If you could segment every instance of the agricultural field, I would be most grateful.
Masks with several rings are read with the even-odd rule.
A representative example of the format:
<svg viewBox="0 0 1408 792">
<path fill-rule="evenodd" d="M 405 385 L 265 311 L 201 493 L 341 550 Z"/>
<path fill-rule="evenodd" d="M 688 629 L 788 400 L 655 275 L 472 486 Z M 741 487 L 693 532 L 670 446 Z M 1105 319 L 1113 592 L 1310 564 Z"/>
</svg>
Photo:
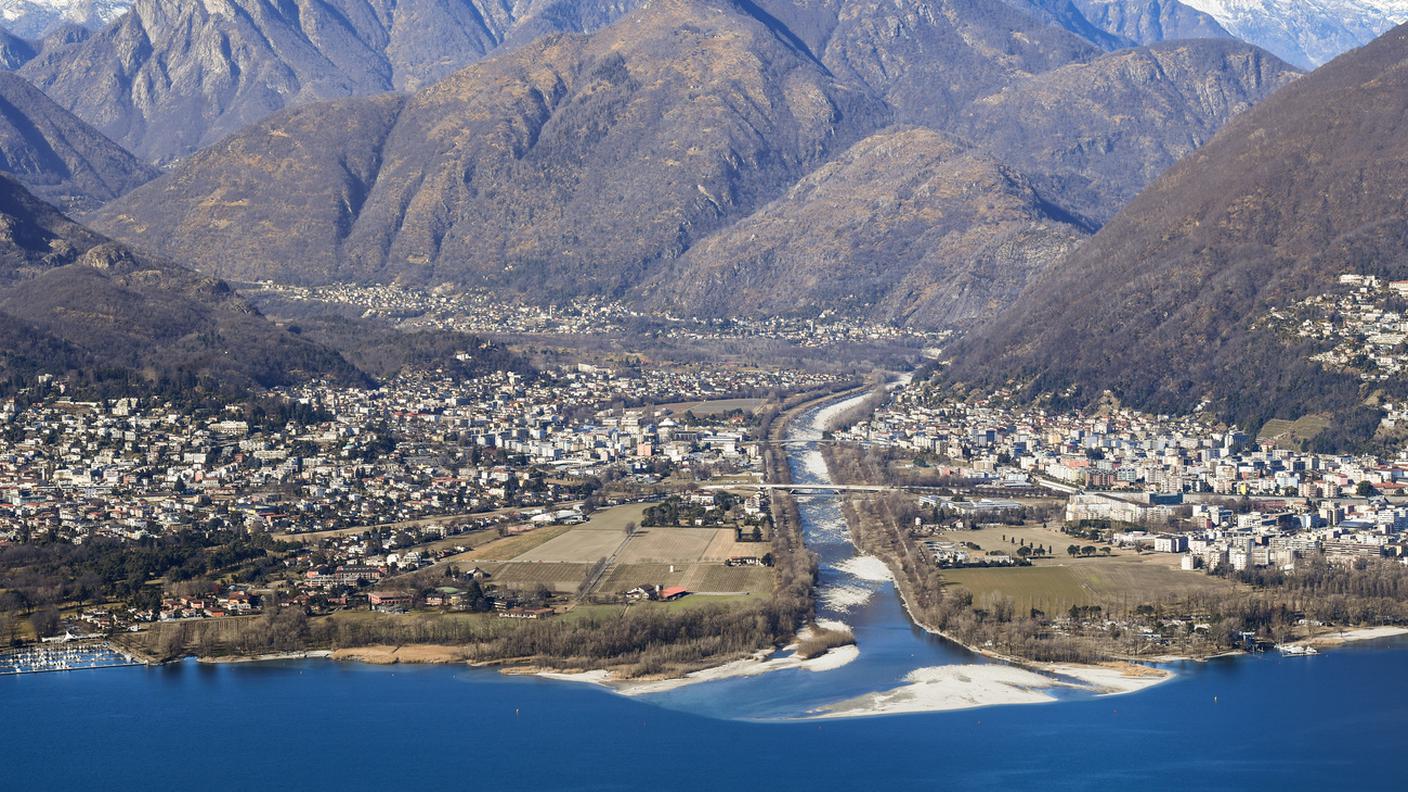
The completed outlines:
<svg viewBox="0 0 1408 792">
<path fill-rule="evenodd" d="M 663 564 L 622 564 L 613 568 L 598 587 L 598 592 L 605 594 L 620 594 L 643 584 L 651 584 L 667 586 L 683 585 L 691 566 L 686 564 L 677 565 Z"/>
<path fill-rule="evenodd" d="M 645 506 L 634 504 L 597 511 L 585 525 L 543 527 L 525 534 L 498 539 L 449 559 L 451 563 L 479 565 L 492 574 L 491 582 L 513 589 L 533 588 L 540 584 L 558 592 L 575 592 L 589 574 L 592 566 L 604 559 L 609 563 L 595 590 L 598 594 L 619 594 L 644 584 L 682 586 L 696 592 L 769 594 L 773 588 L 773 570 L 764 567 L 728 568 L 722 562 L 736 556 L 762 557 L 770 551 L 769 543 L 735 543 L 732 528 L 639 528 L 628 537 L 624 526 L 640 520 Z"/>
<path fill-rule="evenodd" d="M 512 557 L 514 562 L 592 563 L 615 554 L 626 539 L 624 531 L 582 527 L 574 527 L 528 551 Z"/>
<path fill-rule="evenodd" d="M 467 552 L 449 557 L 447 562 L 463 564 L 468 561 L 506 561 L 514 559 L 568 532 L 569 526 L 549 526 L 526 533 L 497 539 Z"/>
<path fill-rule="evenodd" d="M 722 535 L 732 544 L 733 530 L 727 529 L 650 527 L 638 529 L 618 556 L 618 561 L 624 564 L 689 562 L 701 560 L 718 537 Z"/>
<path fill-rule="evenodd" d="M 497 571 L 486 567 L 491 575 L 490 582 L 511 589 L 533 589 L 540 584 L 557 593 L 574 593 L 585 579 L 590 569 L 590 565 L 581 563 L 552 563 L 508 562 L 497 565 Z"/>
<path fill-rule="evenodd" d="M 1235 585 L 1225 580 L 1176 569 L 1154 553 L 1141 556 L 1130 554 L 1104 558 L 1059 558 L 1029 567 L 1000 568 L 996 567 L 944 570 L 944 579 L 971 592 L 981 606 L 1002 596 L 1011 597 L 1019 613 L 1034 607 L 1052 614 L 1067 610 L 1073 605 L 1134 606 L 1211 590 L 1224 591 Z"/>
<path fill-rule="evenodd" d="M 772 592 L 773 580 L 773 571 L 766 567 L 726 567 L 721 564 L 699 564 L 692 567 L 684 585 L 691 590 L 702 592 L 727 593 L 749 592 L 755 594 L 766 594 Z"/>
<path fill-rule="evenodd" d="M 639 524 L 643 518 L 644 513 L 650 504 L 634 503 L 606 508 L 592 513 L 586 523 L 577 527 L 587 529 L 604 529 L 624 531 L 626 524 L 632 522 Z"/>
<path fill-rule="evenodd" d="M 750 413 L 756 410 L 765 400 L 758 398 L 742 398 L 738 399 L 726 399 L 686 402 L 680 402 L 657 405 L 656 409 L 658 413 L 673 415 L 683 415 L 687 412 L 692 412 L 697 416 L 703 417 L 724 414 L 736 410 L 740 410 Z"/>
</svg>

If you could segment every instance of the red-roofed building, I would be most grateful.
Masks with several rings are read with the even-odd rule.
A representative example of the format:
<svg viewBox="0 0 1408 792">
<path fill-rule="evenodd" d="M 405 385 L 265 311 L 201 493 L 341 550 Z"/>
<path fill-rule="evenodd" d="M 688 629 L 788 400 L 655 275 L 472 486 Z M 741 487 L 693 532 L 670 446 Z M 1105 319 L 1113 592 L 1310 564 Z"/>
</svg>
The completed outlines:
<svg viewBox="0 0 1408 792">
<path fill-rule="evenodd" d="M 678 599 L 691 593 L 683 587 L 677 586 L 662 589 L 659 596 L 662 601 L 669 601 Z"/>
</svg>

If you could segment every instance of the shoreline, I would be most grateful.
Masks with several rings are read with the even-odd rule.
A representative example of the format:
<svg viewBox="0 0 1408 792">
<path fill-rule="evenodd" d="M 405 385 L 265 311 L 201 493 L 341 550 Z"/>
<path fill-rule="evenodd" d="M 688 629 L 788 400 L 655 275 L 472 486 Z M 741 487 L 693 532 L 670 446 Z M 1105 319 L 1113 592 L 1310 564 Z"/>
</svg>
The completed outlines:
<svg viewBox="0 0 1408 792">
<path fill-rule="evenodd" d="M 1336 629 L 1288 642 L 1284 646 L 1302 646 L 1320 649 L 1332 649 L 1354 643 L 1408 635 L 1408 627 L 1383 625 L 1379 626 L 1353 627 Z"/>
</svg>

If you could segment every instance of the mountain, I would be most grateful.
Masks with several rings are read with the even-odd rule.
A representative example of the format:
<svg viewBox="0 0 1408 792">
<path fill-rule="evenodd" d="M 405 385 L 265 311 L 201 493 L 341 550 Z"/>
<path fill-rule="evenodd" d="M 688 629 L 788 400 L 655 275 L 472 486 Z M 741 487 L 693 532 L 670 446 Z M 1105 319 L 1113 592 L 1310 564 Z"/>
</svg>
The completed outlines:
<svg viewBox="0 0 1408 792">
<path fill-rule="evenodd" d="M 0 176 L 0 342 L 0 381 L 19 385 L 38 374 L 72 374 L 82 389 L 125 388 L 132 383 L 192 394 L 192 389 L 231 394 L 255 388 L 286 384 L 311 376 L 327 377 L 335 381 L 364 382 L 366 377 L 330 350 L 302 339 L 268 321 L 220 281 L 170 264 L 145 259 L 71 221 L 8 177 Z"/>
<path fill-rule="evenodd" d="M 924 327 L 964 326 L 1009 304 L 1026 283 L 1056 262 L 1166 168 L 1210 138 L 1220 125 L 1296 77 L 1296 71 L 1263 51 L 1234 40 L 1196 40 L 1117 52 L 1031 76 L 966 106 L 953 126 L 971 145 L 928 130 L 891 131 L 866 139 L 796 184 L 788 193 L 751 215 L 707 237 L 649 279 L 639 293 L 647 306 L 679 313 L 713 316 L 838 313 Z"/>
<path fill-rule="evenodd" d="M 1060 257 L 1091 232 L 1057 207 L 1048 204 L 1021 174 L 949 137 L 925 128 L 900 128 L 869 136 L 794 185 L 787 193 L 746 218 L 702 240 L 643 286 L 643 300 L 653 308 L 696 315 L 729 316 L 816 315 L 829 312 L 932 327 L 966 323 L 1010 303 L 1028 279 Z"/>
<path fill-rule="evenodd" d="M 1104 31 L 1137 44 L 1145 45 L 1174 40 L 1208 38 L 1228 38 L 1232 35 L 1219 24 L 1216 18 L 1178 0 L 1075 0 L 1075 6 L 1092 25 Z"/>
<path fill-rule="evenodd" d="M 37 53 L 37 49 L 33 43 L 0 27 L 0 69 L 9 70 L 15 69 L 32 59 Z"/>
<path fill-rule="evenodd" d="M 283 108 L 322 100 L 423 87 L 501 46 L 518 21 L 542 32 L 607 21 L 629 3 L 552 0 L 514 4 L 490 0 L 137 0 L 131 10 L 82 42 L 46 50 L 23 67 L 22 73 L 44 92 L 123 146 L 149 161 L 163 162 L 186 156 Z"/>
<path fill-rule="evenodd" d="M 781 194 L 800 177 L 889 120 L 888 108 L 866 92 L 844 85 L 767 23 L 727 1 L 657 0 L 594 34 L 553 36 L 489 58 L 409 97 L 383 95 L 288 111 L 210 148 L 92 216 L 96 227 L 148 249 L 222 275 L 241 279 L 454 281 L 520 290 L 539 298 L 586 293 L 615 293 L 637 283 L 651 266 Z"/>
<path fill-rule="evenodd" d="M 0 20 L 17 35 L 34 40 L 40 39 L 50 34 L 54 29 L 67 24 L 76 24 L 92 29 L 97 29 L 122 15 L 132 5 L 131 0 L 0 0 Z"/>
<path fill-rule="evenodd" d="M 1016 382 L 1030 395 L 1045 393 L 1088 404 L 1107 388 L 1130 405 L 1161 411 L 1191 411 L 1202 401 L 1217 414 L 1253 429 L 1272 416 L 1293 418 L 1320 411 L 1353 416 L 1363 395 L 1356 377 L 1309 361 L 1313 349 L 1284 339 L 1260 322 L 1270 311 L 1331 290 L 1341 273 L 1367 273 L 1398 280 L 1408 274 L 1408 25 L 1297 80 L 1230 123 L 1206 145 L 1170 169 L 1069 258 L 1029 286 L 1017 302 L 959 345 L 950 377 L 990 386 Z M 1371 432 L 1377 421 L 1356 421 Z M 1389 382 L 1389 396 L 1403 387 Z"/>
<path fill-rule="evenodd" d="M 952 130 L 982 145 L 999 159 L 1027 173 L 1047 197 L 1101 225 L 1164 170 L 1205 143 L 1223 124 L 1291 81 L 1298 73 L 1280 60 L 1256 48 L 1231 39 L 1172 42 L 1112 53 L 1085 63 L 1075 63 L 1022 79 L 965 107 Z"/>
<path fill-rule="evenodd" d="M 69 211 L 89 210 L 154 178 L 157 172 L 62 108 L 17 75 L 0 72 L 0 172 L 12 175 L 41 197 Z"/>
<path fill-rule="evenodd" d="M 1309 69 L 1323 64 L 1342 53 L 1365 44 L 1391 28 L 1408 20 L 1408 0 L 1184 0 L 1187 4 L 1213 17 L 1228 31 L 1237 37 L 1260 46 L 1299 67 Z"/>
<path fill-rule="evenodd" d="M 1040 17 L 1041 9 L 1025 4 L 1025 10 L 998 0 L 856 0 L 841 3 L 834 22 L 812 18 L 810 26 L 822 24 L 823 35 L 809 48 L 833 75 L 883 96 L 901 122 L 941 126 L 965 104 L 1015 79 L 1102 54 L 1099 47 L 1051 20 Z"/>
</svg>

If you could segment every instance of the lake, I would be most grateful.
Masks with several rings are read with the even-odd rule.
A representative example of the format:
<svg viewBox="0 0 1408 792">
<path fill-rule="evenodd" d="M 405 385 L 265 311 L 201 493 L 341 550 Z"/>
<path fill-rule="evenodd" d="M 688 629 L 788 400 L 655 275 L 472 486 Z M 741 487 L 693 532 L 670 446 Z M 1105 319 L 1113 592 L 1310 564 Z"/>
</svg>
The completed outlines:
<svg viewBox="0 0 1408 792">
<path fill-rule="evenodd" d="M 850 623 L 861 647 L 858 659 L 832 671 L 788 670 L 691 686 L 631 699 L 597 687 L 453 667 L 366 666 L 314 660 L 214 666 L 195 663 L 0 677 L 0 789 L 406 789 L 656 790 L 892 788 L 1193 789 L 1408 789 L 1401 767 L 1408 744 L 1408 641 L 1393 639 L 1303 657 L 1253 656 L 1172 665 L 1178 677 L 1141 693 L 1109 697 L 1063 693 L 1052 703 L 838 720 L 805 719 L 818 706 L 896 686 L 914 669 L 987 661 L 911 625 L 883 571 L 856 557 L 833 499 L 814 495 L 800 500 L 808 544 L 822 557 L 820 616 Z M 826 482 L 814 444 L 793 450 L 793 472 L 801 482 Z M 814 412 L 794 429 L 793 439 L 818 440 L 821 418 Z"/>
</svg>

